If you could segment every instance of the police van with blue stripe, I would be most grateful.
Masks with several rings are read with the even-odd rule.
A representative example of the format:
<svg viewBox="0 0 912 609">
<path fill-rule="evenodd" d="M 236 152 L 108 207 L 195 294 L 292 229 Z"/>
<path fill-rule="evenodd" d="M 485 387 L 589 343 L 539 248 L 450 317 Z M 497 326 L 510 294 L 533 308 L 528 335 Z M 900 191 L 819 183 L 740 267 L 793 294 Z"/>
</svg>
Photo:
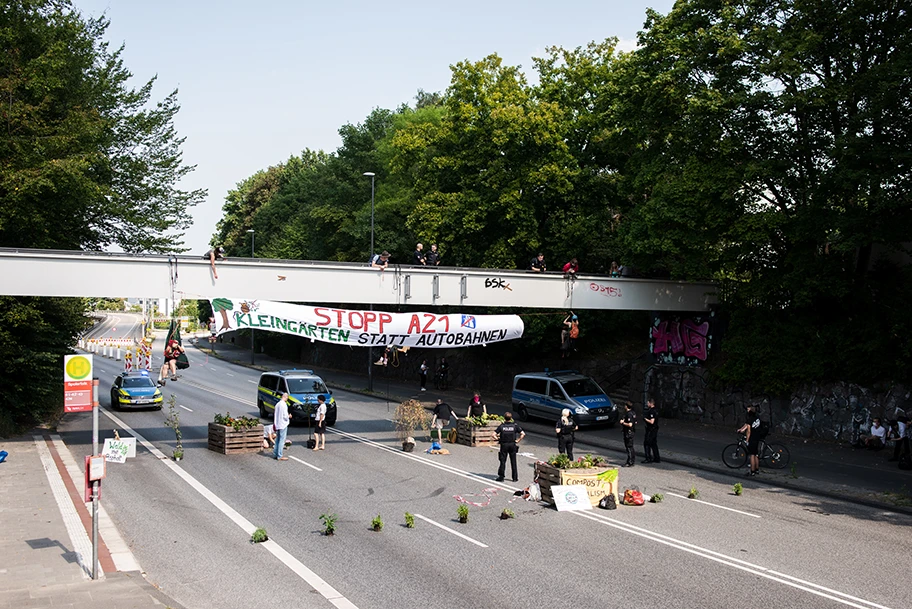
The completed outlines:
<svg viewBox="0 0 912 609">
<path fill-rule="evenodd" d="M 559 419 L 564 408 L 569 408 L 573 414 L 574 421 L 579 425 L 616 424 L 619 418 L 617 407 L 593 379 L 574 370 L 547 371 L 541 372 L 533 372 L 516 375 L 514 379 L 512 398 L 513 409 L 520 421 L 526 421 L 533 416 L 555 422 Z"/>
<path fill-rule="evenodd" d="M 267 372 L 261 375 L 257 390 L 257 406 L 261 418 L 273 418 L 275 407 L 283 393 L 289 393 L 288 408 L 292 423 L 299 423 L 307 420 L 307 415 L 313 421 L 318 401 L 318 396 L 323 395 L 327 405 L 326 420 L 327 426 L 334 426 L 337 416 L 337 407 L 331 391 L 327 389 L 323 380 L 311 370 L 296 369 Z"/>
</svg>

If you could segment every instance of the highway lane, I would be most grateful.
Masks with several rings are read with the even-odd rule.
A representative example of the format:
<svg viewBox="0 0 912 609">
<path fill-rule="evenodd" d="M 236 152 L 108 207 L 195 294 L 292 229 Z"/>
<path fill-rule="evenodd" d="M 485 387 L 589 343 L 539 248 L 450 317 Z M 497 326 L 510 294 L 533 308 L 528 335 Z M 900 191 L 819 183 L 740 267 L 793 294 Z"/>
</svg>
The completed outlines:
<svg viewBox="0 0 912 609">
<path fill-rule="evenodd" d="M 240 513 L 267 530 L 278 543 L 359 607 L 441 606 L 515 607 L 568 602 L 652 606 L 686 598 L 685 606 L 727 607 L 741 593 L 787 606 L 829 607 L 846 605 L 800 589 L 814 586 L 787 579 L 793 577 L 888 607 L 910 606 L 909 596 L 898 586 L 882 586 L 881 581 L 903 581 L 900 564 L 910 556 L 897 542 L 908 534 L 908 519 L 837 502 L 745 484 L 745 497 L 731 496 L 731 479 L 669 467 L 622 469 L 621 480 L 651 492 L 666 492 L 665 503 L 582 515 L 562 514 L 524 502 L 509 503 L 509 491 L 492 481 L 497 453 L 488 449 L 449 446 L 452 456 L 406 455 L 397 448 L 384 402 L 336 391 L 340 419 L 323 452 L 312 453 L 301 446 L 307 430 L 293 428 L 291 455 L 322 469 L 318 471 L 296 461 L 280 463 L 259 455 L 225 457 L 205 450 L 205 427 L 215 412 L 252 413 L 257 372 L 211 360 L 191 349 L 192 366 L 182 379 L 165 387 L 183 406 L 186 459 L 179 465 Z M 143 449 L 127 466 L 111 466 L 105 488 L 106 506 L 152 579 L 189 607 L 267 606 L 277 601 L 303 606 L 330 606 L 273 556 L 248 543 L 244 533 Z M 169 455 L 174 438 L 159 412 L 131 412 L 114 414 Z M 487 487 L 502 488 L 486 508 L 473 508 L 469 525 L 455 524 L 455 494 L 479 493 Z M 420 520 L 415 531 L 401 527 L 403 511 L 415 512 L 488 546 L 482 547 Z M 329 510 L 340 515 L 340 532 L 332 539 L 319 535 L 319 515 Z M 541 458 L 555 452 L 550 438 L 529 438 L 523 449 Z M 66 421 L 65 439 L 76 444 L 85 436 L 85 417 Z M 380 513 L 388 526 L 381 534 L 367 531 L 370 519 Z M 671 495 L 686 493 L 696 484 L 706 505 Z M 508 504 L 519 514 L 517 520 L 500 522 L 495 516 Z M 521 458 L 523 485 L 530 480 L 532 459 Z M 112 377 L 118 365 L 101 359 L 97 367 Z M 875 605 L 849 600 L 855 607 Z"/>
</svg>

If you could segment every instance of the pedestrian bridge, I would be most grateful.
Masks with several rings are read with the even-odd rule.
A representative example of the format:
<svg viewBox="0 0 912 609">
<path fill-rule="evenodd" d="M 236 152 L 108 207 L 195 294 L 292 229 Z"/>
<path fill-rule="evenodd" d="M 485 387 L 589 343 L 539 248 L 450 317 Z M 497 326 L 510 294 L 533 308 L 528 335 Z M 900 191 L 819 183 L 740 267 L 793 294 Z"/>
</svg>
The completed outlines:
<svg viewBox="0 0 912 609">
<path fill-rule="evenodd" d="M 392 265 L 383 272 L 364 263 L 234 258 L 218 262 L 216 280 L 207 261 L 198 256 L 174 256 L 0 248 L 0 294 L 58 297 L 97 297 L 130 298 L 171 297 L 195 299 L 209 299 L 226 296 L 290 302 L 396 305 L 638 310 L 661 311 L 705 311 L 716 302 L 717 284 L 710 282 L 685 282 L 583 275 L 571 278 L 559 273 L 534 273 L 527 271 L 449 267 L 430 268 Z"/>
</svg>

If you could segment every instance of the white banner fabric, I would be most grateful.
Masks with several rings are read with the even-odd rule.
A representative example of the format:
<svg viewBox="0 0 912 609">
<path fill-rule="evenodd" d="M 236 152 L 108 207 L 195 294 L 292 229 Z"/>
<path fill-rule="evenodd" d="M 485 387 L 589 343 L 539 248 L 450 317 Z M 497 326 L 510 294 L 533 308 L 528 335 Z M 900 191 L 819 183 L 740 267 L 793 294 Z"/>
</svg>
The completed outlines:
<svg viewBox="0 0 912 609">
<path fill-rule="evenodd" d="M 354 346 L 383 346 L 449 348 L 482 345 L 495 342 L 520 338 L 524 329 L 523 321 L 516 315 L 486 315 L 415 313 L 393 313 L 378 311 L 363 311 L 301 305 L 259 300 L 216 298 L 211 301 L 216 322 L 217 334 L 243 329 L 267 330 L 302 336 L 314 340 Z"/>
</svg>

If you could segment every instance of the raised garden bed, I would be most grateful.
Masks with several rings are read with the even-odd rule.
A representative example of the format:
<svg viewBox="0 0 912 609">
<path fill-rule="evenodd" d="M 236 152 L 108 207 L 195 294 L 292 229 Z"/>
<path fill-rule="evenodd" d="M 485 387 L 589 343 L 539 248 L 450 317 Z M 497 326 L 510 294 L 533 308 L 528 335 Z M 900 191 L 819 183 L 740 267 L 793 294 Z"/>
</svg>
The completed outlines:
<svg viewBox="0 0 912 609">
<path fill-rule="evenodd" d="M 561 469 L 543 462 L 537 462 L 535 466 L 535 474 L 541 490 L 542 500 L 552 505 L 554 501 L 551 487 L 559 485 L 585 485 L 591 503 L 594 508 L 605 495 L 611 493 L 618 501 L 618 469 L 607 465 L 584 468 Z"/>
<path fill-rule="evenodd" d="M 462 445 L 473 447 L 482 446 L 494 446 L 499 444 L 494 438 L 494 433 L 503 421 L 492 420 L 487 422 L 483 425 L 476 425 L 470 420 L 460 418 L 457 422 L 457 434 L 456 443 Z"/>
<path fill-rule="evenodd" d="M 226 425 L 210 422 L 208 426 L 208 449 L 223 454 L 237 454 L 258 452 L 262 450 L 263 434 L 263 425 L 258 425 L 238 430 Z"/>
</svg>

